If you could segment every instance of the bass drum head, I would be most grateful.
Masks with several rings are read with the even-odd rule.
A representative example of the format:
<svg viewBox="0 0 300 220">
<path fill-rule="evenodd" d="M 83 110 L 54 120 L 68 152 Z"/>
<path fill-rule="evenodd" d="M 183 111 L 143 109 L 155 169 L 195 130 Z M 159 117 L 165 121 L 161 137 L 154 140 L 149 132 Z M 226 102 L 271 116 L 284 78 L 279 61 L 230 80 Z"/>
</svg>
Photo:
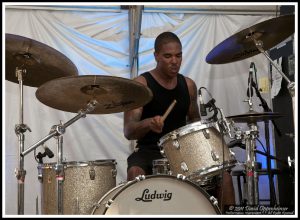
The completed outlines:
<svg viewBox="0 0 300 220">
<path fill-rule="evenodd" d="M 217 206 L 217 203 L 213 204 L 213 201 L 216 201 L 214 197 L 210 197 L 205 191 L 195 184 L 188 180 L 183 180 L 174 176 L 166 175 L 153 175 L 149 176 L 140 176 L 145 178 L 141 180 L 135 180 L 127 183 L 109 198 L 106 197 L 106 201 L 99 202 L 107 204 L 103 213 L 104 215 L 117 215 L 121 214 L 128 215 L 134 215 L 138 214 L 145 215 L 160 215 L 164 214 L 171 215 L 177 214 L 198 215 L 213 215 L 220 214 L 220 210 Z"/>
</svg>

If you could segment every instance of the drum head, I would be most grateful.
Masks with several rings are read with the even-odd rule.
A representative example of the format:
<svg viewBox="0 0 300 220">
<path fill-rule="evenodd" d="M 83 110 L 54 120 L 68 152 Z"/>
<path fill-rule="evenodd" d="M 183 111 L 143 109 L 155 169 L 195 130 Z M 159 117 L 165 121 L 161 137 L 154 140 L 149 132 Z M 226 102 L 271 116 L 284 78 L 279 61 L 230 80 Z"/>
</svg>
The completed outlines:
<svg viewBox="0 0 300 220">
<path fill-rule="evenodd" d="M 212 204 L 210 197 L 206 192 L 195 184 L 187 180 L 183 180 L 179 179 L 174 176 L 162 175 L 151 175 L 153 176 L 148 176 L 143 180 L 136 180 L 128 183 L 111 198 L 108 202 L 109 206 L 107 206 L 104 214 L 109 215 L 114 215 L 125 214 L 134 215 L 136 214 L 147 215 L 151 214 L 158 215 L 166 214 L 171 215 L 176 214 L 199 215 L 215 215 L 220 213 L 218 207 Z"/>
</svg>

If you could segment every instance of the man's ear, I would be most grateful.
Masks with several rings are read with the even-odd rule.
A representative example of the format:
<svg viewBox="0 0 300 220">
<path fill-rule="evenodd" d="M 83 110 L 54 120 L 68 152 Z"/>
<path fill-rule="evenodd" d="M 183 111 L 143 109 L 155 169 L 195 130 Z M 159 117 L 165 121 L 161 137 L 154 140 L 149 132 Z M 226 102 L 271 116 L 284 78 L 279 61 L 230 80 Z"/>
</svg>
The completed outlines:
<svg viewBox="0 0 300 220">
<path fill-rule="evenodd" d="M 154 54 L 154 59 L 155 57 L 156 62 L 158 62 L 158 55 L 155 51 L 153 54 Z"/>
</svg>

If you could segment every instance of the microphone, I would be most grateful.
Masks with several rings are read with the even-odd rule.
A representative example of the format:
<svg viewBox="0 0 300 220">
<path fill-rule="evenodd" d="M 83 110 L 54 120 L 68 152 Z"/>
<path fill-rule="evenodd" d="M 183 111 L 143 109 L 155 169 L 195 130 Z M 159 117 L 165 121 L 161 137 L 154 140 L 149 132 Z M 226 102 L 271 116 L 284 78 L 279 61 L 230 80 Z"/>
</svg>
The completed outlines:
<svg viewBox="0 0 300 220">
<path fill-rule="evenodd" d="M 249 70 L 248 83 L 247 96 L 249 97 L 251 96 L 252 98 L 253 94 L 253 88 L 252 90 L 253 82 L 253 75 L 255 68 L 255 66 L 254 62 L 251 62 Z"/>
<path fill-rule="evenodd" d="M 198 91 L 200 106 L 200 115 L 203 116 L 207 116 L 207 112 L 206 109 L 202 96 L 201 92 L 201 88 L 200 87 Z"/>
<path fill-rule="evenodd" d="M 53 158 L 54 157 L 54 153 L 46 146 L 44 146 L 44 150 L 45 150 L 44 154 L 48 156 L 49 158 Z"/>
</svg>

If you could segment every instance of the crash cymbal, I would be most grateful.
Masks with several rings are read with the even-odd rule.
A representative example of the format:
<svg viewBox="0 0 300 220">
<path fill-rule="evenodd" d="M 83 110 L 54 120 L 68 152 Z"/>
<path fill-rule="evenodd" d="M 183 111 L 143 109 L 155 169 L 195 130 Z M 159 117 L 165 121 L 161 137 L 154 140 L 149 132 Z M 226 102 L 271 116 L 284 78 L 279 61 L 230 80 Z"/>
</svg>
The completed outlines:
<svg viewBox="0 0 300 220">
<path fill-rule="evenodd" d="M 221 64 L 233 62 L 245 59 L 251 57 L 260 53 L 250 35 L 256 40 L 262 42 L 262 47 L 265 51 L 273 47 L 294 33 L 295 15 L 287 15 L 274 18 L 270 19 L 257 24 L 243 30 L 237 33 L 223 41 L 210 51 L 206 58 L 206 62 L 212 64 Z"/>
<path fill-rule="evenodd" d="M 148 103 L 152 98 L 152 93 L 150 89 L 138 82 L 128 79 L 110 76 L 92 75 L 83 75 L 79 76 L 64 77 L 47 82 L 37 89 L 36 96 L 41 102 L 50 107 L 64 111 L 77 113 L 80 110 L 86 108 L 86 104 L 90 101 L 94 99 L 98 101 L 96 108 L 89 114 L 104 114 L 121 112 L 140 107 Z"/>
<path fill-rule="evenodd" d="M 285 116 L 283 115 L 278 113 L 272 112 L 267 112 L 259 113 L 254 111 L 250 111 L 246 113 L 245 114 L 232 116 L 227 117 L 228 119 L 232 119 L 234 121 L 238 123 L 254 123 L 268 120 L 272 120 L 281 117 Z"/>
<path fill-rule="evenodd" d="M 5 55 L 6 79 L 12 82 L 19 83 L 18 79 L 16 76 L 16 66 L 19 69 L 25 69 L 26 73 L 23 78 L 23 84 L 28 86 L 37 87 L 53 79 L 62 77 L 78 75 L 78 71 L 75 65 L 64 55 L 58 51 L 44 44 L 34 40 L 21 36 L 10 34 L 6 34 L 5 49 Z"/>
</svg>

